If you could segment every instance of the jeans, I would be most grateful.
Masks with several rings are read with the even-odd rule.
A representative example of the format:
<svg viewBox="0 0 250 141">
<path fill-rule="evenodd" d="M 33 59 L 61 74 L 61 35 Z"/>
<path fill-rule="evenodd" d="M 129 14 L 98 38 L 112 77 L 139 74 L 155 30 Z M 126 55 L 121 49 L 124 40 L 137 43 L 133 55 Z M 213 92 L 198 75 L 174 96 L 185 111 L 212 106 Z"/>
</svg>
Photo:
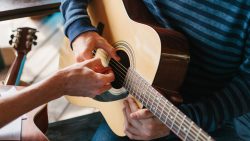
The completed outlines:
<svg viewBox="0 0 250 141">
<path fill-rule="evenodd" d="M 242 141 L 244 140 L 240 139 L 235 130 L 232 122 L 227 122 L 223 127 L 211 133 L 208 133 L 217 141 Z M 123 137 L 120 137 L 114 134 L 106 122 L 102 122 L 104 123 L 101 123 L 91 141 L 130 141 L 130 140 L 127 136 Z M 172 134 L 167 137 L 165 137 L 153 140 L 154 141 L 175 141 L 180 140 L 173 134 Z"/>
</svg>

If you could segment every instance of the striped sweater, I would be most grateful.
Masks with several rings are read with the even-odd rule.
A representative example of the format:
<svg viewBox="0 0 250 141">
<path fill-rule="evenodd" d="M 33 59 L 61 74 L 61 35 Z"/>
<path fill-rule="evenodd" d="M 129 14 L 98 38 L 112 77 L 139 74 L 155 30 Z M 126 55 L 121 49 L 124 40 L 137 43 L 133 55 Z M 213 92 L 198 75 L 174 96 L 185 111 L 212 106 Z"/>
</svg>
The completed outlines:
<svg viewBox="0 0 250 141">
<path fill-rule="evenodd" d="M 250 114 L 246 114 L 250 111 L 250 0 L 144 0 L 145 4 L 154 16 L 157 21 L 164 27 L 174 29 L 186 35 L 190 43 L 190 53 L 191 59 L 187 75 L 181 91 L 184 98 L 185 103 L 180 106 L 180 109 L 190 117 L 195 122 L 201 127 L 207 131 L 213 131 L 222 126 L 225 121 L 233 121 L 238 124 L 241 129 L 244 125 L 250 132 Z M 91 30 L 95 31 L 96 29 L 90 25 L 90 21 L 85 10 L 88 2 L 87 0 L 63 0 L 61 8 L 65 21 L 65 33 L 71 41 L 75 39 L 81 33 Z"/>
</svg>

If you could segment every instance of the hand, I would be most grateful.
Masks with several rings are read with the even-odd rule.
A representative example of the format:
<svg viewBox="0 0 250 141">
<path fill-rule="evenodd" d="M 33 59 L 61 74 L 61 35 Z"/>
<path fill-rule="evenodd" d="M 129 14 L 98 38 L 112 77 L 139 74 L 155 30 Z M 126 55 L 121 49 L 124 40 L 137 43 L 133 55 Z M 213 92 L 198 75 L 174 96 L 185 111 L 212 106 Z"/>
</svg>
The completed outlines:
<svg viewBox="0 0 250 141">
<path fill-rule="evenodd" d="M 130 139 L 137 140 L 150 140 L 158 138 L 169 135 L 170 131 L 162 122 L 155 117 L 154 116 L 149 110 L 145 109 L 139 109 L 138 106 L 134 100 L 131 97 L 124 101 L 125 109 L 124 107 L 125 121 L 125 133 Z"/>
<path fill-rule="evenodd" d="M 93 56 L 92 51 L 98 48 L 102 48 L 103 49 L 113 58 L 118 61 L 120 59 L 116 53 L 116 49 L 111 46 L 105 39 L 95 32 L 91 31 L 89 32 L 87 32 L 83 33 L 76 38 L 73 42 L 72 44 L 74 53 L 75 53 L 76 59 L 77 62 L 81 62 L 85 60 L 91 59 Z"/>
<path fill-rule="evenodd" d="M 111 88 L 111 83 L 114 79 L 114 75 L 111 69 L 102 66 L 101 61 L 100 59 L 95 58 L 93 59 L 87 60 L 83 62 L 75 64 L 61 70 L 53 77 L 52 82 L 49 82 L 53 85 L 53 89 L 60 90 L 60 94 L 63 95 L 80 96 L 84 96 L 93 97 L 106 91 Z"/>
</svg>

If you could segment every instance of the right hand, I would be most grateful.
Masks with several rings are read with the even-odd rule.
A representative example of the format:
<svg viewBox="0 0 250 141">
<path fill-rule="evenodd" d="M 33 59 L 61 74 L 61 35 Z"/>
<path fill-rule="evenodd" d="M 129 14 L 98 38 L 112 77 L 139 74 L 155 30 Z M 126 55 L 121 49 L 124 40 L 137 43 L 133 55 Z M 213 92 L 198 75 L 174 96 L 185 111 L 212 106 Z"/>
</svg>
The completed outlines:
<svg viewBox="0 0 250 141">
<path fill-rule="evenodd" d="M 99 94 L 103 93 L 111 88 L 111 83 L 114 79 L 114 75 L 111 69 L 107 67 L 103 67 L 102 63 L 101 65 L 101 60 L 96 58 L 92 58 L 94 59 L 87 60 L 83 62 L 74 64 L 63 69 L 58 72 L 57 73 L 53 78 L 51 84 L 53 84 L 54 88 L 61 91 L 60 94 L 63 95 L 79 96 L 90 97 L 94 97 Z"/>
<path fill-rule="evenodd" d="M 93 56 L 92 51 L 98 48 L 102 48 L 103 49 L 113 58 L 117 61 L 119 61 L 120 58 L 119 57 L 116 53 L 116 49 L 109 44 L 104 38 L 95 32 L 91 31 L 83 33 L 76 38 L 73 42 L 72 44 L 74 53 L 76 57 L 76 61 L 79 62 L 93 58 Z"/>
</svg>

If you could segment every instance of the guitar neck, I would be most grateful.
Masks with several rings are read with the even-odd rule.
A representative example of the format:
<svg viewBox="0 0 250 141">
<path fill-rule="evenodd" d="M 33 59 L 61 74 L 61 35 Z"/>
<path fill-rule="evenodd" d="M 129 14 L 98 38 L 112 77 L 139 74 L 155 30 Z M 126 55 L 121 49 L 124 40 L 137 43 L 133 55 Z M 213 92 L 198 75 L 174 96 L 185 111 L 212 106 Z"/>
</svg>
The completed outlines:
<svg viewBox="0 0 250 141">
<path fill-rule="evenodd" d="M 208 141 L 212 141 L 213 139 L 205 132 L 200 128 L 183 113 L 169 101 L 164 97 L 146 81 L 136 72 L 132 69 L 130 69 L 132 68 L 128 69 L 127 74 L 124 81 L 124 86 L 130 93 L 132 95 L 138 100 L 148 109 L 159 119 L 173 132 L 181 139 L 184 140 L 191 140 Z"/>
<path fill-rule="evenodd" d="M 26 59 L 26 55 L 31 49 L 32 44 L 36 45 L 37 43 L 33 41 L 37 39 L 37 36 L 34 34 L 38 31 L 36 29 L 25 27 L 21 27 L 23 28 L 18 28 L 15 30 L 12 31 L 17 33 L 15 35 L 13 34 L 10 36 L 11 38 L 10 42 L 9 40 L 10 45 L 13 45 L 13 47 L 17 52 L 17 56 L 14 61 L 10 68 L 6 78 L 5 81 L 5 85 L 19 85 L 20 79 L 25 61 Z"/>
<path fill-rule="evenodd" d="M 17 56 L 14 61 L 10 68 L 6 78 L 5 81 L 5 85 L 18 85 L 19 83 L 21 74 L 23 69 L 23 65 L 25 61 L 26 56 L 25 53 L 19 52 L 18 51 Z"/>
</svg>

